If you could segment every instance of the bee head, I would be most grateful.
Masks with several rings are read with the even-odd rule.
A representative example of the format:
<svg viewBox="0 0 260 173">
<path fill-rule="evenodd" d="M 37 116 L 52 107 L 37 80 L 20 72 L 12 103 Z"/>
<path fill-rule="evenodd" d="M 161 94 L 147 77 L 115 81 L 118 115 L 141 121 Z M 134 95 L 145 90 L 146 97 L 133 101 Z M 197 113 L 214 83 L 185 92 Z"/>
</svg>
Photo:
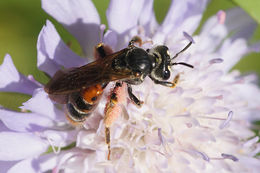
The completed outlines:
<svg viewBox="0 0 260 173">
<path fill-rule="evenodd" d="M 176 58 L 179 54 L 185 51 L 192 43 L 193 42 L 189 42 L 189 44 L 183 49 L 174 56 L 171 59 L 168 47 L 163 45 L 159 45 L 147 50 L 147 51 L 153 62 L 152 69 L 150 76 L 152 79 L 159 80 L 167 80 L 169 79 L 171 74 L 170 70 L 171 66 L 176 65 L 183 65 L 188 67 L 193 68 L 193 66 L 184 62 L 172 62 L 172 60 Z"/>
<path fill-rule="evenodd" d="M 159 45 L 155 47 L 154 47 L 151 49 L 147 50 L 147 51 L 153 62 L 153 68 L 150 75 L 153 78 L 157 80 L 166 80 L 170 78 L 170 68 L 171 60 L 169 52 L 168 47 L 163 45 Z"/>
</svg>

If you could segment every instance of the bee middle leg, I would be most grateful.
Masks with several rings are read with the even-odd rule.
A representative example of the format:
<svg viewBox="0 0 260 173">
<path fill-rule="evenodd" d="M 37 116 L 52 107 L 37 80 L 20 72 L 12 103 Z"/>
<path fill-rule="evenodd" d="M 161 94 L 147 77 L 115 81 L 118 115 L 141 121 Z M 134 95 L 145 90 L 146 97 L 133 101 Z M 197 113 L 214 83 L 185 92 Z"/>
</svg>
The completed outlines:
<svg viewBox="0 0 260 173">
<path fill-rule="evenodd" d="M 173 82 L 163 81 L 158 80 L 150 77 L 156 84 L 159 84 L 167 87 L 174 88 L 176 87 L 179 80 L 180 76 L 181 75 L 177 74 L 174 79 Z"/>
<path fill-rule="evenodd" d="M 144 101 L 141 101 L 133 94 L 131 85 L 129 84 L 127 84 L 127 88 L 129 97 L 132 102 L 133 100 L 133 103 L 136 103 L 134 104 L 140 107 L 142 106 L 143 102 Z"/>
<path fill-rule="evenodd" d="M 139 36 L 134 36 L 130 41 L 128 45 L 130 47 L 134 46 L 134 44 L 139 44 L 139 46 L 141 46 L 146 43 L 153 43 L 151 40 L 143 41 L 142 40 Z"/>
<path fill-rule="evenodd" d="M 134 36 L 130 41 L 128 45 L 128 46 L 132 47 L 130 46 L 134 46 L 134 44 L 138 43 L 140 47 L 143 43 L 142 40 L 139 36 Z"/>
</svg>

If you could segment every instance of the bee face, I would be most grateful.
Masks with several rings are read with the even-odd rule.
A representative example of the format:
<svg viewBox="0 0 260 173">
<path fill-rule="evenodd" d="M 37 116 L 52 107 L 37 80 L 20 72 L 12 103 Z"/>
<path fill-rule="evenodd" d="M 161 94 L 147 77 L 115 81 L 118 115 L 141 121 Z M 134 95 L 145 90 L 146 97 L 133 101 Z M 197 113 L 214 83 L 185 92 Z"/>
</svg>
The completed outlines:
<svg viewBox="0 0 260 173">
<path fill-rule="evenodd" d="M 154 66 L 150 74 L 150 76 L 157 80 L 166 80 L 170 78 L 170 61 L 171 61 L 169 53 L 168 47 L 167 47 L 163 45 L 160 45 L 148 50 L 148 52 L 152 58 L 153 56 L 154 62 Z"/>
</svg>

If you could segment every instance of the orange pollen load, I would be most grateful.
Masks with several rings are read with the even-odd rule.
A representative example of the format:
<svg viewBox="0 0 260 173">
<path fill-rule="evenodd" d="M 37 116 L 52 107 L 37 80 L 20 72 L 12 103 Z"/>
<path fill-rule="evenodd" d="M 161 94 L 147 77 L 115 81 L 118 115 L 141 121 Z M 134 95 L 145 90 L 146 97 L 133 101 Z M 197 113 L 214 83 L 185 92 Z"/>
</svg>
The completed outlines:
<svg viewBox="0 0 260 173">
<path fill-rule="evenodd" d="M 101 85 L 97 84 L 99 85 L 95 85 L 87 88 L 81 92 L 81 96 L 82 96 L 84 100 L 90 104 L 92 104 L 98 99 L 99 95 L 101 95 L 103 93 L 103 89 L 102 89 Z"/>
</svg>

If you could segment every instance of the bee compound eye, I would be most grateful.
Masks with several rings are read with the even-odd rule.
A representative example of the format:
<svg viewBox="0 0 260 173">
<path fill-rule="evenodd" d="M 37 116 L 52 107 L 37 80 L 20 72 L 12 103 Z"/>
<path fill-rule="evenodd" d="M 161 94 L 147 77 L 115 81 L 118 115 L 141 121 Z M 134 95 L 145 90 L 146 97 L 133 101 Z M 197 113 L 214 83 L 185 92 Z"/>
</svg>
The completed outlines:
<svg viewBox="0 0 260 173">
<path fill-rule="evenodd" d="M 166 80 L 170 78 L 170 71 L 169 70 L 165 70 L 164 72 L 163 70 L 163 79 Z"/>
</svg>

